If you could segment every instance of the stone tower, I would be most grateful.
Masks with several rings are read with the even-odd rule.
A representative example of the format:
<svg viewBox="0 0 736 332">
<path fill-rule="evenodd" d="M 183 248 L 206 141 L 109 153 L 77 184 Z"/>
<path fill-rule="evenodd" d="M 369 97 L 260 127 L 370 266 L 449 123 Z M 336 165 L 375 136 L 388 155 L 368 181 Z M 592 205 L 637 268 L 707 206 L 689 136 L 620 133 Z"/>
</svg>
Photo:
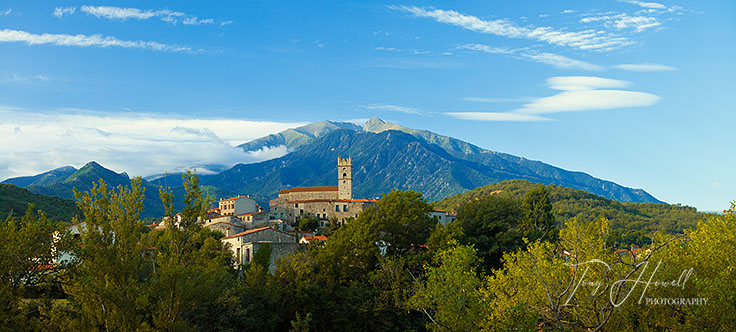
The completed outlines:
<svg viewBox="0 0 736 332">
<path fill-rule="evenodd" d="M 338 199 L 352 199 L 352 158 L 351 156 L 345 159 L 343 159 L 338 156 Z"/>
</svg>

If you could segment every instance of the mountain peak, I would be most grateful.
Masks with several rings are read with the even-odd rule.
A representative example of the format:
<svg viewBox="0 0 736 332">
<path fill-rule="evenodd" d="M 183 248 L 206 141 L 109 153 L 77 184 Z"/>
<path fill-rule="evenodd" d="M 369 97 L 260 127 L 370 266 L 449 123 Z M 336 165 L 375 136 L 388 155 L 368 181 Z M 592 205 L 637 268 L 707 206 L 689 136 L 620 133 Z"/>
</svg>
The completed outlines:
<svg viewBox="0 0 736 332">
<path fill-rule="evenodd" d="M 379 133 L 388 130 L 395 130 L 407 132 L 410 131 L 409 129 L 399 125 L 390 122 L 384 121 L 377 117 L 373 117 L 367 121 L 362 130 L 366 132 Z"/>
<path fill-rule="evenodd" d="M 80 169 L 90 168 L 95 169 L 103 169 L 105 168 L 95 161 L 90 161 L 81 168 Z"/>
</svg>

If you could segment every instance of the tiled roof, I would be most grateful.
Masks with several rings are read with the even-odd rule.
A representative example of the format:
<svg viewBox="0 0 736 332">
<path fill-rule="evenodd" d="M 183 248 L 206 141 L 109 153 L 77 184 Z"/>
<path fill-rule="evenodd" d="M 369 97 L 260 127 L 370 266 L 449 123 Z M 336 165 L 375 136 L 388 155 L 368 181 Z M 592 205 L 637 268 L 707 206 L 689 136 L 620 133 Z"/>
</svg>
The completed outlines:
<svg viewBox="0 0 736 332">
<path fill-rule="evenodd" d="M 285 201 L 281 203 L 271 204 L 275 206 L 285 203 L 289 204 L 300 203 L 324 202 L 328 202 L 349 203 L 375 203 L 379 200 L 361 199 L 353 199 L 349 200 L 345 199 L 312 199 L 308 200 L 293 200 Z"/>
<path fill-rule="evenodd" d="M 268 229 L 272 229 L 269 227 L 262 227 L 260 228 L 256 228 L 239 233 L 228 236 L 223 239 L 225 239 L 239 237 L 259 232 Z"/>
<path fill-rule="evenodd" d="M 307 240 L 327 240 L 327 237 L 323 235 L 317 235 L 315 236 L 303 236 L 302 239 Z"/>
<path fill-rule="evenodd" d="M 338 187 L 336 186 L 316 186 L 314 187 L 294 187 L 290 189 L 284 189 L 279 192 L 279 195 L 284 194 L 295 192 L 308 192 L 329 191 L 338 191 Z"/>
<path fill-rule="evenodd" d="M 256 214 L 263 213 L 263 211 L 255 211 L 257 212 L 253 212 L 236 215 L 239 216 L 245 216 L 252 215 Z"/>
<path fill-rule="evenodd" d="M 247 198 L 251 199 L 247 196 L 243 196 L 239 195 L 240 196 L 224 199 L 219 200 L 222 201 L 229 201 L 238 199 L 243 198 Z"/>
</svg>

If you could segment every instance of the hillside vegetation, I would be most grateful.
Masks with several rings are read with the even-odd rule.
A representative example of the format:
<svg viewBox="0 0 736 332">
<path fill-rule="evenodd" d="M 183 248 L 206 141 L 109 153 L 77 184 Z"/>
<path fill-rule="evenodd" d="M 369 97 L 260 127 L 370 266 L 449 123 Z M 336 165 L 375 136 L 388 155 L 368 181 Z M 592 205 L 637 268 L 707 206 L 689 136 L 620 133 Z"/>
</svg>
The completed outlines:
<svg viewBox="0 0 736 332">
<path fill-rule="evenodd" d="M 553 213 L 558 224 L 562 224 L 569 219 L 574 217 L 583 222 L 592 221 L 602 216 L 610 220 L 612 229 L 621 233 L 626 242 L 641 245 L 648 241 L 651 235 L 658 231 L 670 233 L 680 233 L 684 230 L 696 226 L 698 221 L 712 215 L 707 213 L 698 212 L 694 207 L 654 203 L 639 203 L 619 202 L 582 191 L 555 185 L 546 185 L 553 208 Z M 526 193 L 539 185 L 525 180 L 509 180 L 481 187 L 464 193 L 451 196 L 434 203 L 435 208 L 451 211 L 456 211 L 469 201 L 478 199 L 490 195 L 507 195 L 516 200 L 521 201 Z"/>
<path fill-rule="evenodd" d="M 5 220 L 9 215 L 20 216 L 24 215 L 30 202 L 34 205 L 36 209 L 42 211 L 55 220 L 71 221 L 74 216 L 79 212 L 74 201 L 67 199 L 57 197 L 35 194 L 27 190 L 11 184 L 0 184 L 0 220 Z"/>
</svg>

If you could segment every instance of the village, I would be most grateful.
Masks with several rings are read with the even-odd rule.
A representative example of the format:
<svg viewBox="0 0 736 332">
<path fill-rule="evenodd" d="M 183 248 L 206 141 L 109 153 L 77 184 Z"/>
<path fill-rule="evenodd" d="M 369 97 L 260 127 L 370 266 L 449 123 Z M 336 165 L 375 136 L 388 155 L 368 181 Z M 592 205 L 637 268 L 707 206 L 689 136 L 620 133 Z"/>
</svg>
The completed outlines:
<svg viewBox="0 0 736 332">
<path fill-rule="evenodd" d="M 344 158 L 337 157 L 337 186 L 294 187 L 280 191 L 278 197 L 270 200 L 268 211 L 258 205 L 256 201 L 247 195 L 219 199 L 216 203 L 217 207 L 208 210 L 206 219 L 201 221 L 202 226 L 221 233 L 225 236 L 221 240 L 229 245 L 236 266 L 249 264 L 258 250 L 267 244 L 270 248 L 270 271 L 275 268 L 275 260 L 283 256 L 291 254 L 308 245 L 324 243 L 329 240 L 323 233 L 333 222 L 340 226 L 358 218 L 359 213 L 379 201 L 374 199 L 353 199 L 352 157 Z M 429 216 L 436 218 L 438 223 L 446 224 L 455 220 L 455 214 L 440 210 L 432 210 Z M 317 220 L 317 227 L 313 230 L 298 230 L 299 221 L 305 218 Z M 157 229 L 166 228 L 168 224 L 165 217 L 161 222 L 148 226 Z M 179 213 L 175 218 L 182 218 Z M 175 220 L 174 225 L 178 224 L 179 220 Z"/>
</svg>

